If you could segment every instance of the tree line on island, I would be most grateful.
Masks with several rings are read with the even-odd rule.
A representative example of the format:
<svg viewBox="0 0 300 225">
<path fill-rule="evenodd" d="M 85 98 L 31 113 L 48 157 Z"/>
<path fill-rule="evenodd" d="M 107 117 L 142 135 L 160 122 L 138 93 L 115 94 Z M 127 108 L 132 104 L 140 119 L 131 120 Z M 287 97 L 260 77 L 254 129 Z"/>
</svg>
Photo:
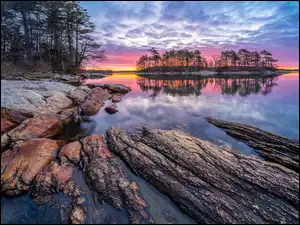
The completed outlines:
<svg viewBox="0 0 300 225">
<path fill-rule="evenodd" d="M 210 68 L 247 67 L 248 69 L 252 68 L 274 68 L 275 64 L 274 63 L 279 60 L 273 59 L 272 53 L 265 50 L 259 52 L 257 51 L 250 51 L 246 49 L 241 49 L 237 52 L 233 50 L 221 51 L 221 54 L 212 56 L 211 59 L 203 56 L 199 50 L 192 51 L 186 50 L 175 50 L 165 51 L 161 56 L 155 48 L 149 49 L 150 55 L 145 54 L 140 57 L 136 64 L 137 70 L 142 71 L 160 71 L 162 68 L 165 71 L 183 68 L 192 71 L 196 71 L 202 68 Z"/>
<path fill-rule="evenodd" d="M 64 71 L 67 72 L 73 72 L 79 68 L 88 60 L 102 61 L 106 58 L 100 44 L 95 41 L 91 34 L 95 30 L 95 25 L 91 22 L 86 10 L 81 7 L 77 1 L 1 1 L 1 65 L 6 62 L 12 63 L 15 65 L 22 65 L 27 68 L 46 67 L 51 69 L 56 72 Z"/>
</svg>

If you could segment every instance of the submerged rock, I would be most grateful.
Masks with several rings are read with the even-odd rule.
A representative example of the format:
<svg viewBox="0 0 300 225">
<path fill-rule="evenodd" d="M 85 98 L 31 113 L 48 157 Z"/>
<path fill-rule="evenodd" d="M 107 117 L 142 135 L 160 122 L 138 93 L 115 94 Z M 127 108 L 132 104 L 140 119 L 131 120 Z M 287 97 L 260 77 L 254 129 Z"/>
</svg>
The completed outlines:
<svg viewBox="0 0 300 225">
<path fill-rule="evenodd" d="M 122 84 L 88 84 L 88 86 L 92 88 L 97 87 L 101 87 L 101 88 L 109 90 L 110 93 L 116 93 L 114 92 L 121 93 L 127 93 L 131 91 L 132 90 L 131 87 L 126 86 Z"/>
<path fill-rule="evenodd" d="M 110 114 L 114 114 L 114 113 L 118 112 L 117 105 L 115 104 L 113 104 L 105 108 L 105 111 Z"/>
<path fill-rule="evenodd" d="M 42 138 L 38 138 L 34 139 L 28 140 L 15 146 L 10 150 L 5 151 L 1 155 L 1 192 L 11 196 L 19 195 L 27 191 L 36 175 L 52 160 L 53 155 L 57 149 L 57 145 L 56 141 L 48 139 Z"/>
<path fill-rule="evenodd" d="M 297 172 L 299 172 L 299 140 L 294 140 L 271 133 L 252 126 L 238 123 L 221 120 L 210 117 L 205 119 L 210 123 L 224 130 L 229 135 L 237 139 L 242 141 L 249 146 L 255 149 L 265 160 L 278 163 L 284 166 Z"/>
<path fill-rule="evenodd" d="M 108 145 L 110 150 L 121 157 L 131 169 L 144 178 L 162 192 L 166 194 L 186 212 L 199 223 L 297 223 L 299 219 L 299 174 L 280 165 L 260 160 L 255 157 L 241 155 L 228 148 L 218 146 L 180 131 L 166 131 L 144 128 L 140 134 L 129 136 L 122 130 L 117 128 L 110 128 L 107 132 Z"/>
</svg>

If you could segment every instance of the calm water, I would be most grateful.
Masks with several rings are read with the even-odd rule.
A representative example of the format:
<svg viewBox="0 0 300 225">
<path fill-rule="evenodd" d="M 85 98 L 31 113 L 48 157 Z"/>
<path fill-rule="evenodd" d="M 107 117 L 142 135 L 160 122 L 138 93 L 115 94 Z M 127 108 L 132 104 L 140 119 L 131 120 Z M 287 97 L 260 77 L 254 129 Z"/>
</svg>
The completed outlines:
<svg viewBox="0 0 300 225">
<path fill-rule="evenodd" d="M 90 118 L 92 123 L 82 125 L 88 128 L 92 133 L 103 133 L 111 126 L 116 125 L 124 128 L 130 130 L 139 125 L 144 124 L 155 128 L 168 129 L 174 128 L 186 131 L 193 135 L 213 142 L 222 145 L 226 145 L 246 154 L 255 154 L 251 149 L 227 136 L 224 132 L 205 121 L 202 117 L 211 116 L 226 120 L 248 124 L 291 138 L 298 139 L 299 131 L 299 73 L 291 73 L 271 78 L 238 78 L 234 79 L 224 78 L 212 78 L 200 79 L 196 77 L 185 79 L 181 77 L 176 78 L 160 77 L 153 78 L 143 77 L 133 74 L 116 74 L 100 79 L 86 80 L 85 83 L 117 83 L 126 85 L 131 87 L 133 90 L 123 97 L 122 102 L 117 103 L 119 111 L 115 114 L 111 115 L 106 113 L 103 107 L 98 114 Z M 106 105 L 110 105 L 109 101 Z"/>
</svg>

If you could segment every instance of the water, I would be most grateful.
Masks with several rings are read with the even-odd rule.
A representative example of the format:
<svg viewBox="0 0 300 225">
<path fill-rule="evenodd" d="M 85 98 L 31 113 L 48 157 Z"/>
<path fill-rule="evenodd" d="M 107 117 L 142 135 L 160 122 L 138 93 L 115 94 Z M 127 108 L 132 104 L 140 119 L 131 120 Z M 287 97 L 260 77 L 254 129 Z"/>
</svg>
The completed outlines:
<svg viewBox="0 0 300 225">
<path fill-rule="evenodd" d="M 85 83 L 116 83 L 123 84 L 132 88 L 131 92 L 124 96 L 122 101 L 117 103 L 119 111 L 112 115 L 106 113 L 104 107 L 99 111 L 97 115 L 91 116 L 91 124 L 86 123 L 82 125 L 84 128 L 94 126 L 90 129 L 92 133 L 103 133 L 111 126 L 120 126 L 128 130 L 134 129 L 137 126 L 144 124 L 154 128 L 167 129 L 179 129 L 187 132 L 197 137 L 208 140 L 220 145 L 225 145 L 245 154 L 256 154 L 252 149 L 228 136 L 224 132 L 205 121 L 203 117 L 210 116 L 225 120 L 249 124 L 277 134 L 291 138 L 298 139 L 299 133 L 299 73 L 291 73 L 275 77 L 263 78 L 208 78 L 190 77 L 187 79 L 180 77 L 145 77 L 139 76 L 133 73 L 125 74 L 116 74 L 100 79 L 94 79 L 86 80 Z M 106 106 L 112 103 L 107 102 Z"/>
</svg>

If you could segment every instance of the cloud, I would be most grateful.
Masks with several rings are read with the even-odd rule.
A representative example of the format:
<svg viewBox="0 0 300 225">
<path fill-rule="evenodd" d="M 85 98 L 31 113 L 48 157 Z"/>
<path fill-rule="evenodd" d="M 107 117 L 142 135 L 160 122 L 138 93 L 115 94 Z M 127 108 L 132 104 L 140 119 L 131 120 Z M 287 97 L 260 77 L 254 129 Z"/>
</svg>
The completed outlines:
<svg viewBox="0 0 300 225">
<path fill-rule="evenodd" d="M 299 2 L 248 2 L 244 1 L 240 2 L 192 2 L 174 1 L 148 2 L 81 2 L 80 4 L 88 10 L 93 22 L 95 22 L 97 35 L 94 35 L 103 45 L 109 52 L 110 49 L 122 51 L 126 49 L 119 46 L 123 46 L 127 49 L 144 49 L 146 50 L 152 47 L 156 47 L 160 49 L 174 47 L 180 47 L 179 42 L 185 47 L 206 49 L 217 48 L 221 51 L 223 47 L 246 48 L 253 48 L 270 50 L 277 48 L 290 53 L 289 48 L 299 49 Z M 293 61 L 297 62 L 298 58 L 294 58 Z M 292 56 L 297 57 L 297 53 Z"/>
</svg>

